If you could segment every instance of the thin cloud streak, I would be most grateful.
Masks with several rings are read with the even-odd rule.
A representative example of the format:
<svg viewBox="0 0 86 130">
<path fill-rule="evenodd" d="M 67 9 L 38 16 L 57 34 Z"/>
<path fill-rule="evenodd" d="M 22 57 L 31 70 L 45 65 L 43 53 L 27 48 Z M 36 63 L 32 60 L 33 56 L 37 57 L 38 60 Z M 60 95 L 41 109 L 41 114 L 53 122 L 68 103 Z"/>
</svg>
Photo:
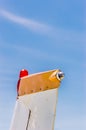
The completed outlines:
<svg viewBox="0 0 86 130">
<path fill-rule="evenodd" d="M 73 119 L 75 118 L 73 118 L 72 120 L 71 118 L 68 120 L 69 119 L 65 120 L 67 119 L 63 120 L 59 121 L 60 122 L 56 121 L 59 123 L 55 125 L 56 130 L 57 129 L 61 129 L 62 130 L 62 128 L 67 129 L 71 129 L 71 130 L 75 128 L 77 129 L 82 128 L 86 128 L 85 122 L 84 119 L 78 118 Z"/>
<path fill-rule="evenodd" d="M 31 46 L 27 46 L 17 45 L 19 44 L 15 45 L 11 45 L 10 47 L 10 44 L 7 44 L 7 47 L 5 44 L 5 47 L 3 43 L 2 47 L 3 45 L 3 48 L 7 48 L 7 49 L 11 50 L 17 54 L 17 53 L 21 55 L 22 55 L 22 58 L 25 54 L 26 58 L 28 56 L 29 58 L 29 56 L 37 60 L 37 59 L 42 60 L 40 59 L 54 62 L 56 62 L 56 60 L 57 58 L 60 63 L 64 58 L 64 63 L 68 63 L 66 64 L 70 63 L 73 63 L 74 60 L 73 59 L 65 60 L 65 55 L 63 53 L 59 53 L 59 55 L 51 54 L 53 53 L 48 53 L 45 51 L 34 48 L 29 47 Z M 16 61 L 18 60 L 19 61 L 18 57 L 17 56 Z M 6 57 L 5 55 L 4 58 Z M 6 63 L 6 58 L 5 61 Z"/>
<path fill-rule="evenodd" d="M 36 32 L 34 31 L 38 32 L 43 33 L 45 34 L 49 32 L 52 28 L 47 25 L 46 25 L 42 23 L 38 22 L 37 21 L 22 17 L 16 15 L 10 12 L 6 11 L 2 9 L 1 11 L 0 9 L 0 15 L 5 18 L 13 22 L 24 26 L 25 27 L 26 27 L 30 30 Z"/>
<path fill-rule="evenodd" d="M 29 30 L 32 30 L 30 31 L 46 35 L 55 39 L 56 40 L 57 40 L 61 43 L 66 40 L 66 41 L 79 42 L 85 42 L 86 40 L 85 36 L 86 32 L 79 32 L 74 30 L 70 30 L 58 28 L 53 27 L 46 24 L 41 23 L 37 21 L 29 19 L 29 18 L 22 17 L 14 14 L 10 12 L 3 9 L 0 9 L 0 16 L 1 16 L 6 19 L 17 24 L 21 25 Z"/>
<path fill-rule="evenodd" d="M 56 60 L 57 58 L 59 62 L 64 61 L 65 65 L 66 64 L 72 63 L 71 64 L 74 62 L 76 62 L 74 58 L 70 59 L 70 58 L 66 60 L 65 58 L 66 58 L 63 52 L 62 54 L 59 50 L 58 53 L 60 55 L 56 55 L 56 52 L 55 54 L 49 53 L 48 53 L 45 51 L 35 48 L 33 48 L 29 46 L 25 46 L 17 44 L 18 45 L 12 44 L 13 45 L 8 44 L 6 45 L 3 41 L 1 45 L 0 43 L 0 47 L 4 49 L 4 48 L 10 50 L 8 51 L 12 50 L 15 54 L 19 54 L 23 56 L 24 56 L 24 53 L 27 58 L 27 56 L 30 57 L 28 56 L 35 58 L 33 59 L 38 59 L 42 60 L 40 59 L 44 60 L 42 59 L 54 62 L 56 62 Z M 6 56 L 8 56 L 8 60 L 9 58 L 10 60 L 11 56 L 5 55 L 2 55 L 3 58 L 1 59 L 5 59 L 3 61 L 4 65 L 5 63 L 7 60 L 6 61 Z M 17 59 L 20 57 L 18 57 L 17 56 L 16 61 L 20 59 Z M 77 63 L 80 64 L 80 63 L 77 59 Z M 75 49 L 71 47 L 73 50 Z M 77 50 L 76 51 L 77 53 Z"/>
</svg>

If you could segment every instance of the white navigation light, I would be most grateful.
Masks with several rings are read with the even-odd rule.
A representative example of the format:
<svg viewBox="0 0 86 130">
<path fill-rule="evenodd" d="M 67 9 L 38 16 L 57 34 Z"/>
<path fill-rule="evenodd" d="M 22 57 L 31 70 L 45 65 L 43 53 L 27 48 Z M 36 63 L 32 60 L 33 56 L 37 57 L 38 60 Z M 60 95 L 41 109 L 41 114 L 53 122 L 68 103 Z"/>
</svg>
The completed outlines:
<svg viewBox="0 0 86 130">
<path fill-rule="evenodd" d="M 64 73 L 61 71 L 60 71 L 56 73 L 56 78 L 60 80 L 61 81 L 64 77 Z"/>
</svg>

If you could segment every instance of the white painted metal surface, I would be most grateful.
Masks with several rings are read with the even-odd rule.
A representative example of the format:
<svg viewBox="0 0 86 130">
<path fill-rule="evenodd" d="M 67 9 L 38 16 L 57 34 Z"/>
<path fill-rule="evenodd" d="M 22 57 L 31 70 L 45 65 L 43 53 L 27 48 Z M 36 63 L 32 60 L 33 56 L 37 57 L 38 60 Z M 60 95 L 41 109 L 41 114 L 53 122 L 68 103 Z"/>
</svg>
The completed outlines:
<svg viewBox="0 0 86 130">
<path fill-rule="evenodd" d="M 54 130 L 54 122 L 56 113 L 56 109 L 57 95 L 58 89 L 56 88 L 57 89 L 53 89 L 45 91 L 32 94 L 21 96 L 19 98 L 16 102 L 15 109 L 14 108 L 14 113 L 11 125 L 10 130 Z"/>
</svg>

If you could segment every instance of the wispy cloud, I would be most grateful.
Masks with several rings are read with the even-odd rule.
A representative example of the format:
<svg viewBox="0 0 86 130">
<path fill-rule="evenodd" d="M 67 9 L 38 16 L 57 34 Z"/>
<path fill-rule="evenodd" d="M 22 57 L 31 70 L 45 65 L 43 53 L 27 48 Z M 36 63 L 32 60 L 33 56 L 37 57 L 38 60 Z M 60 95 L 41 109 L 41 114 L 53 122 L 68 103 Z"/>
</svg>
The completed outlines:
<svg viewBox="0 0 86 130">
<path fill-rule="evenodd" d="M 35 59 L 39 59 L 42 60 L 40 59 L 44 60 L 53 61 L 51 62 L 56 61 L 57 57 L 59 61 L 60 60 L 62 56 L 61 54 L 60 57 L 56 55 L 55 57 L 55 55 L 51 53 L 51 55 L 48 51 L 48 54 L 46 51 L 38 49 L 38 48 L 27 46 L 16 44 L 18 45 L 13 44 L 11 45 L 7 43 L 7 46 L 3 41 L 2 45 L 0 42 L 0 46 L 2 49 L 6 49 L 9 50 L 9 53 L 11 49 L 13 53 L 14 51 L 15 55 L 19 54 L 23 56 L 21 57 L 25 56 L 26 58 L 28 56 L 29 58 L 29 56 Z M 3 59 L 5 59 L 3 62 L 6 62 L 6 56 L 8 56 L 10 59 L 12 55 L 10 56 L 6 55 L 5 56 L 4 54 Z M 17 55 L 16 60 L 18 59 L 19 61 L 18 57 Z"/>
<path fill-rule="evenodd" d="M 30 18 L 26 18 L 19 16 L 18 16 L 8 11 L 1 9 L 0 12 L 0 16 L 1 16 L 13 22 L 21 25 L 29 29 L 30 30 L 38 32 L 43 33 L 45 34 L 49 32 L 52 28 L 47 25 L 44 24 L 36 21 L 34 20 L 28 19 Z"/>
<path fill-rule="evenodd" d="M 82 117 L 76 118 L 77 117 L 73 118 L 71 120 L 71 118 L 68 120 L 69 119 L 65 120 L 67 119 L 63 120 L 57 121 L 59 123 L 55 125 L 55 128 L 58 129 L 63 130 L 63 128 L 66 130 L 70 130 L 68 129 L 73 130 L 74 128 L 74 130 L 76 129 L 81 130 L 81 128 L 84 129 L 86 128 L 86 126 L 85 122 L 86 118 L 85 120 L 83 119 L 80 118 Z"/>
<path fill-rule="evenodd" d="M 74 30 L 70 30 L 58 28 L 51 26 L 47 24 L 45 24 L 41 22 L 27 18 L 20 16 L 17 15 L 13 13 L 3 9 L 0 9 L 0 16 L 6 19 L 7 20 L 20 25 L 26 28 L 27 29 L 32 31 L 33 32 L 34 32 L 46 35 L 50 37 L 55 38 L 55 40 L 57 40 L 61 43 L 62 40 L 62 44 L 64 40 L 69 41 L 78 42 L 76 41 L 81 42 L 85 42 L 86 40 L 85 35 L 86 33 L 84 32 L 79 32 Z"/>
</svg>

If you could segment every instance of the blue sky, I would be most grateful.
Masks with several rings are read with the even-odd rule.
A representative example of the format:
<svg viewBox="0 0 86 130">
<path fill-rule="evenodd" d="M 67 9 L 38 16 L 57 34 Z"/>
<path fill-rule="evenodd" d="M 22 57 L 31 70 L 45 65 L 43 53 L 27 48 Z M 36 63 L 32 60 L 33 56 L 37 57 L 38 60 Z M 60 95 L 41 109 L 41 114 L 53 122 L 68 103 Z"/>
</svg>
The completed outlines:
<svg viewBox="0 0 86 130">
<path fill-rule="evenodd" d="M 53 69 L 61 69 L 65 73 L 65 77 L 59 89 L 56 120 L 55 123 L 55 130 L 85 130 L 86 128 L 86 88 L 86 84 L 85 80 L 86 74 L 85 72 L 86 68 L 86 62 L 85 58 L 86 54 L 86 9 L 85 11 L 86 6 L 86 2 L 83 0 L 70 0 L 72 1 L 66 0 L 46 0 L 42 1 L 38 0 L 24 0 L 26 1 L 20 0 L 0 0 L 0 62 L 0 120 L 0 129 L 5 130 L 9 130 L 11 120 L 16 99 L 16 86 L 18 78 L 19 71 L 23 68 L 28 69 L 30 74 L 42 71 L 45 71 Z"/>
</svg>

